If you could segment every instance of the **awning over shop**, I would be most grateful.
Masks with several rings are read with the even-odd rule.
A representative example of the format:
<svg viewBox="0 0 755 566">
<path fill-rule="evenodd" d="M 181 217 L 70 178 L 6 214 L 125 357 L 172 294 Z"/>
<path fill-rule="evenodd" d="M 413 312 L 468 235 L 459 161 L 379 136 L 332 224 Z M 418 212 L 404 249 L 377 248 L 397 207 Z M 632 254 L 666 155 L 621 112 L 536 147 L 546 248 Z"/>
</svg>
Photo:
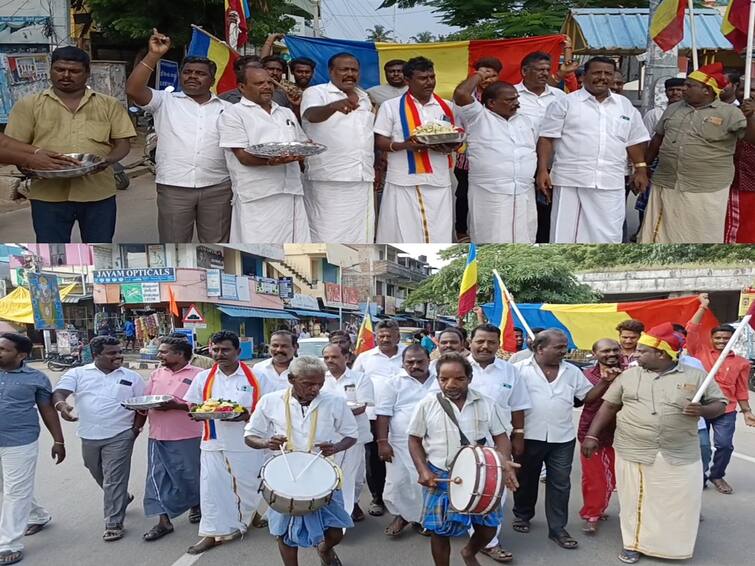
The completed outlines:
<svg viewBox="0 0 755 566">
<path fill-rule="evenodd" d="M 87 295 L 70 295 L 65 297 L 61 297 L 62 303 L 67 304 L 76 304 L 82 301 L 89 301 L 93 300 L 93 295 L 89 294 Z"/>
<path fill-rule="evenodd" d="M 299 320 L 298 318 L 287 311 L 256 308 L 251 308 L 231 306 L 219 305 L 218 310 L 228 316 L 235 318 L 251 318 L 274 319 Z"/>
<path fill-rule="evenodd" d="M 8 320 L 14 322 L 24 324 L 34 324 L 34 320 L 30 293 L 28 289 L 24 287 L 18 287 L 6 296 L 0 299 L 0 319 Z M 59 293 L 62 301 L 73 291 L 77 284 L 72 284 L 67 286 L 60 288 Z"/>
<path fill-rule="evenodd" d="M 300 317 L 320 318 L 327 319 L 339 319 L 339 315 L 318 311 L 307 310 L 301 309 L 286 309 L 291 312 Z"/>
</svg>

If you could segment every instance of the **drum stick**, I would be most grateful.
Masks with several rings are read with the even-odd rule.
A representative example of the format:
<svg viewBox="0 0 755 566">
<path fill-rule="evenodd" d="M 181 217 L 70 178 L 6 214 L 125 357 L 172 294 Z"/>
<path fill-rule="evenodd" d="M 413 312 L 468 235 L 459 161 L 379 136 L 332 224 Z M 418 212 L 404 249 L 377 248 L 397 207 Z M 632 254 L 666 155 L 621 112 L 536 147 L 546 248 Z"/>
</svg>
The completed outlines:
<svg viewBox="0 0 755 566">
<path fill-rule="evenodd" d="M 293 474 L 292 470 L 288 461 L 286 453 L 283 447 L 283 445 L 282 444 L 279 448 L 280 452 L 282 456 L 290 477 L 291 481 L 296 481 Z"/>
<path fill-rule="evenodd" d="M 301 476 L 309 469 L 316 460 L 316 458 L 311 460 L 297 476 L 296 475 L 295 481 L 298 481 Z M 317 456 L 321 456 L 322 454 L 322 450 L 321 450 L 315 455 Z"/>
<path fill-rule="evenodd" d="M 463 483 L 463 481 L 461 477 L 457 477 L 453 478 L 443 479 L 439 478 L 435 478 L 435 481 L 441 483 L 451 483 L 456 484 L 458 485 Z"/>
</svg>

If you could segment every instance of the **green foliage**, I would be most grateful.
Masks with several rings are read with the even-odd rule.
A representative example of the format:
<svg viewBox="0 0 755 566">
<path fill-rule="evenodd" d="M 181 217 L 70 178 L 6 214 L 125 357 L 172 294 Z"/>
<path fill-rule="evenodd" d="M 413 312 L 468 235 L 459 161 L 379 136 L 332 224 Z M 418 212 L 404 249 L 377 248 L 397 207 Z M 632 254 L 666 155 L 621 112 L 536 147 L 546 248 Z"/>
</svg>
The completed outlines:
<svg viewBox="0 0 755 566">
<path fill-rule="evenodd" d="M 249 22 L 249 43 L 256 46 L 263 46 L 268 35 L 274 33 L 288 33 L 296 24 L 295 20 L 287 15 L 295 12 L 285 5 L 285 3 L 276 2 L 272 2 L 269 10 L 263 12 L 259 11 L 258 12 L 252 11 L 252 17 Z"/>
<path fill-rule="evenodd" d="M 377 24 L 372 28 L 364 30 L 367 32 L 366 40 L 374 42 L 394 42 L 395 40 L 393 36 L 393 30 L 387 30 L 383 25 Z"/>
<path fill-rule="evenodd" d="M 424 31 L 417 34 L 417 35 L 410 37 L 410 41 L 414 43 L 430 43 L 437 40 L 435 36 L 430 32 Z"/>
</svg>

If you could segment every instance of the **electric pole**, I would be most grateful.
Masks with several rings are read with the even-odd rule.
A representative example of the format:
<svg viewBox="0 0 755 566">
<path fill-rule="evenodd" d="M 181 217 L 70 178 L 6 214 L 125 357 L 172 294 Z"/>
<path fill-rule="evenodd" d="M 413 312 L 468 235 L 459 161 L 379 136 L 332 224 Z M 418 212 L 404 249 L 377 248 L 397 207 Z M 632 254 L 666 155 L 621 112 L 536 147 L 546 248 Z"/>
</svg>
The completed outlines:
<svg viewBox="0 0 755 566">
<path fill-rule="evenodd" d="M 642 97 L 642 111 L 643 115 L 657 105 L 656 100 L 663 100 L 664 94 L 664 83 L 666 79 L 676 77 L 678 73 L 678 50 L 676 46 L 670 52 L 663 52 L 652 39 L 650 35 L 650 23 L 662 0 L 649 0 L 648 39 Z"/>
</svg>

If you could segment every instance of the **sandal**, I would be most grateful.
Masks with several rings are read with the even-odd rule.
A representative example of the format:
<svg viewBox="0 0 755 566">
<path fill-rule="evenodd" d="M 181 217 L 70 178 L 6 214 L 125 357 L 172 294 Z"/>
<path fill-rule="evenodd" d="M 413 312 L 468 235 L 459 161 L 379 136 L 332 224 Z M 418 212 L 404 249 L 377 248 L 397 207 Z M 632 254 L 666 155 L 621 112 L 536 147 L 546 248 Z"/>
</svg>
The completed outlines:
<svg viewBox="0 0 755 566">
<path fill-rule="evenodd" d="M 525 533 L 525 534 L 530 532 L 530 522 L 526 520 L 522 519 L 515 519 L 512 524 L 512 529 L 517 532 L 521 533 Z"/>
<path fill-rule="evenodd" d="M 143 535 L 143 539 L 148 542 L 154 541 L 174 532 L 174 527 L 171 525 L 167 527 L 159 523 L 152 527 L 148 532 Z"/>
<path fill-rule="evenodd" d="M 397 516 L 385 529 L 384 532 L 387 536 L 394 537 L 399 536 L 404 529 L 409 526 L 409 522 L 405 521 L 401 516 Z"/>
<path fill-rule="evenodd" d="M 712 479 L 711 482 L 719 493 L 724 494 L 732 494 L 734 490 L 725 480 L 721 479 Z"/>
<path fill-rule="evenodd" d="M 430 537 L 432 533 L 428 529 L 424 528 L 422 524 L 418 522 L 412 522 L 411 525 L 414 530 L 419 534 L 422 536 Z"/>
<path fill-rule="evenodd" d="M 252 526 L 259 529 L 268 527 L 268 520 L 258 513 L 255 514 L 252 520 Z"/>
<path fill-rule="evenodd" d="M 372 516 L 382 516 L 385 512 L 385 507 L 382 502 L 373 500 L 370 504 L 368 508 L 368 514 Z"/>
<path fill-rule="evenodd" d="M 592 535 L 597 533 L 598 528 L 597 527 L 597 521 L 585 520 L 582 527 L 582 532 Z"/>
<path fill-rule="evenodd" d="M 201 510 L 191 510 L 188 516 L 188 520 L 190 524 L 196 524 L 200 522 L 202 517 Z"/>
<path fill-rule="evenodd" d="M 120 528 L 106 528 L 103 535 L 103 540 L 106 542 L 111 542 L 119 540 L 123 538 L 124 534 L 124 530 L 121 526 Z"/>
<path fill-rule="evenodd" d="M 38 533 L 44 529 L 51 521 L 51 519 L 43 523 L 27 524 L 26 528 L 24 532 L 24 536 L 32 536 Z"/>
<path fill-rule="evenodd" d="M 321 562 L 321 566 L 342 566 L 342 562 L 340 560 L 338 556 L 332 547 L 327 554 L 328 555 L 323 554 L 318 547 L 317 550 Z"/>
<path fill-rule="evenodd" d="M 193 555 L 201 554 L 223 543 L 217 541 L 212 537 L 205 537 L 187 549 L 185 553 Z"/>
<path fill-rule="evenodd" d="M 5 551 L 0 553 L 0 564 L 5 565 L 15 564 L 23 559 L 23 552 L 19 551 Z"/>
<path fill-rule="evenodd" d="M 365 516 L 364 512 L 357 503 L 356 505 L 355 503 L 351 516 L 353 522 L 360 522 L 364 520 Z"/>
<path fill-rule="evenodd" d="M 499 546 L 496 546 L 480 550 L 480 553 L 486 556 L 499 563 L 505 563 L 509 562 L 513 560 L 513 554 Z"/>
<path fill-rule="evenodd" d="M 566 549 L 575 549 L 578 545 L 578 541 L 572 538 L 567 531 L 563 530 L 558 534 L 550 534 L 549 538 L 558 544 L 561 548 Z"/>
<path fill-rule="evenodd" d="M 618 559 L 622 562 L 628 564 L 633 564 L 639 561 L 641 556 L 639 552 L 626 549 L 623 549 L 621 553 L 618 555 Z"/>
</svg>

